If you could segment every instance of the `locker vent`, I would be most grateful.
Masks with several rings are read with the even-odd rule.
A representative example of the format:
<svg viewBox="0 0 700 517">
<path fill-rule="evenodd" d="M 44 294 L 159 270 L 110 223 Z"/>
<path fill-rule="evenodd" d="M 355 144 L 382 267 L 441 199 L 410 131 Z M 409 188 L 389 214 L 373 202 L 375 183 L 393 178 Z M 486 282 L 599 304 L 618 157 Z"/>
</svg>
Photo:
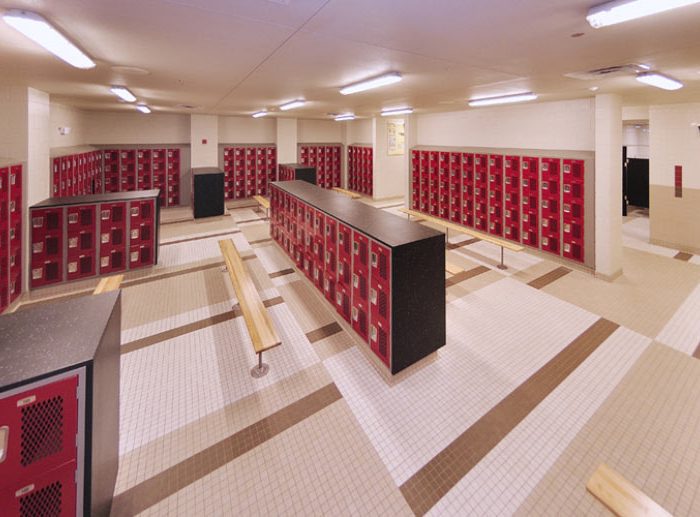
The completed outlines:
<svg viewBox="0 0 700 517">
<path fill-rule="evenodd" d="M 80 222 L 82 226 L 88 226 L 92 225 L 92 211 L 90 210 L 82 210 L 80 216 Z"/>
<path fill-rule="evenodd" d="M 142 218 L 146 219 L 150 218 L 151 214 L 151 207 L 150 203 L 147 203 L 142 205 L 141 210 Z"/>
<path fill-rule="evenodd" d="M 363 300 L 367 300 L 367 283 L 365 279 L 364 278 L 360 278 L 359 287 L 360 292 L 360 296 Z"/>
<path fill-rule="evenodd" d="M 112 267 L 115 269 L 123 267 L 124 263 L 124 253 L 122 252 L 113 252 L 112 255 Z"/>
<path fill-rule="evenodd" d="M 91 256 L 87 257 L 81 257 L 80 260 L 80 274 L 83 275 L 92 273 L 92 264 L 93 258 L 94 257 Z"/>
<path fill-rule="evenodd" d="M 48 237 L 46 240 L 46 254 L 49 255 L 54 255 L 58 254 L 59 241 L 57 237 Z"/>
<path fill-rule="evenodd" d="M 362 265 L 366 266 L 367 264 L 368 254 L 368 250 L 367 243 L 361 241 L 360 246 L 360 260 L 362 264 Z"/>
<path fill-rule="evenodd" d="M 387 335 L 384 330 L 380 328 L 379 330 L 378 349 L 380 355 L 385 358 L 387 357 Z"/>
<path fill-rule="evenodd" d="M 59 217 L 58 213 L 48 213 L 46 217 L 47 217 L 47 229 L 49 230 L 53 230 L 58 228 L 59 226 Z"/>
<path fill-rule="evenodd" d="M 349 304 L 350 300 L 349 297 L 344 295 L 343 298 L 342 308 L 343 314 L 346 320 L 349 320 L 350 314 L 350 309 Z"/>
<path fill-rule="evenodd" d="M 385 292 L 383 291 L 379 291 L 378 296 L 378 307 L 379 313 L 382 317 L 386 318 L 387 316 L 387 296 Z"/>
<path fill-rule="evenodd" d="M 21 463 L 24 467 L 61 451 L 63 444 L 63 397 L 58 396 L 27 406 L 22 408 L 21 444 Z"/>
<path fill-rule="evenodd" d="M 34 517 L 38 516 L 47 517 L 59 517 L 62 513 L 62 483 L 57 481 L 39 490 L 30 493 L 20 499 L 20 517 Z"/>
<path fill-rule="evenodd" d="M 124 218 L 124 208 L 121 206 L 116 206 L 112 208 L 112 222 L 122 222 Z"/>
<path fill-rule="evenodd" d="M 123 241 L 123 230 L 119 229 L 115 229 L 113 230 L 112 231 L 112 244 L 116 246 L 117 245 L 121 245 Z"/>
<path fill-rule="evenodd" d="M 83 233 L 80 237 L 80 249 L 83 250 L 89 250 L 93 248 L 92 243 L 92 234 L 90 233 Z"/>
<path fill-rule="evenodd" d="M 58 263 L 52 262 L 53 263 L 46 264 L 46 280 L 54 280 L 59 278 L 59 267 Z"/>
<path fill-rule="evenodd" d="M 145 225 L 141 227 L 141 239 L 145 241 L 150 241 L 150 239 L 151 227 L 146 225 Z"/>
<path fill-rule="evenodd" d="M 379 258 L 379 273 L 381 278 L 385 280 L 387 279 L 387 259 L 386 255 L 380 253 Z"/>
<path fill-rule="evenodd" d="M 366 336 L 367 332 L 367 316 L 365 312 L 363 311 L 359 311 L 359 317 L 358 322 L 360 330 L 360 333 L 364 336 Z"/>
</svg>

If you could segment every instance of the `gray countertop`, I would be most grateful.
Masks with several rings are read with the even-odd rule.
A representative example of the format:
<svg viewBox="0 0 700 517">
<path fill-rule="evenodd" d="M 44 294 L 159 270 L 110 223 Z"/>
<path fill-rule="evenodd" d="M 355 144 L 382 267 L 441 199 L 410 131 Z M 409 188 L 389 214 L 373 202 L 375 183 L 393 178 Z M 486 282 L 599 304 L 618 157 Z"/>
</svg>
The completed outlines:
<svg viewBox="0 0 700 517">
<path fill-rule="evenodd" d="M 89 295 L 63 301 L 49 303 L 11 314 L 0 316 L 0 390 L 4 390 L 32 379 L 40 378 L 47 374 L 90 362 L 93 358 L 115 307 L 119 303 L 120 291 L 116 291 L 97 295 Z"/>
<path fill-rule="evenodd" d="M 306 203 L 383 243 L 391 247 L 396 247 L 420 240 L 439 236 L 444 239 L 442 233 L 419 224 L 360 202 L 338 193 L 312 185 L 304 181 L 297 180 L 272 183 L 283 190 L 297 197 Z"/>
<path fill-rule="evenodd" d="M 49 198 L 31 206 L 30 208 L 45 208 L 58 207 L 72 205 L 118 202 L 123 201 L 133 201 L 149 199 L 158 197 L 159 189 L 152 189 L 150 190 L 119 192 L 78 196 L 70 196 L 53 198 Z"/>
</svg>

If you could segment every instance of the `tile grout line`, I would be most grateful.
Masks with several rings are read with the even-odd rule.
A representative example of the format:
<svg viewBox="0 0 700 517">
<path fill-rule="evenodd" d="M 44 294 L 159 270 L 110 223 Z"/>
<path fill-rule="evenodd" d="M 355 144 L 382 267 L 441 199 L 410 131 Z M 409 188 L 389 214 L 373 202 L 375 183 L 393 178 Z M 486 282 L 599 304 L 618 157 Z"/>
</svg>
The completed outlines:
<svg viewBox="0 0 700 517">
<path fill-rule="evenodd" d="M 131 488 L 115 496 L 112 508 L 112 515 L 117 516 L 133 515 L 142 512 L 236 459 L 324 409 L 342 398 L 335 384 L 331 383 L 243 429 Z"/>
<path fill-rule="evenodd" d="M 424 515 L 494 448 L 607 339 L 620 326 L 608 320 L 600 318 L 478 420 L 405 482 L 401 485 L 400 489 L 407 502 L 416 515 Z"/>
</svg>

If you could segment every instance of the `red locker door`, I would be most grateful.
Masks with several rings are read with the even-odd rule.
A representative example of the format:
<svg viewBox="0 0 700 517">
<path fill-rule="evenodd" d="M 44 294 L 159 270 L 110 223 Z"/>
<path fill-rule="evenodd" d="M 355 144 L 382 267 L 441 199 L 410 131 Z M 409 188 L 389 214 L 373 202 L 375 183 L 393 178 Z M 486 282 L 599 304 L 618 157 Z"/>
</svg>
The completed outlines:
<svg viewBox="0 0 700 517">
<path fill-rule="evenodd" d="M 503 236 L 503 156 L 499 155 L 489 155 L 489 182 L 488 186 L 489 224 L 489 233 L 498 236 Z"/>
<path fill-rule="evenodd" d="M 77 455 L 76 438 L 78 431 L 78 375 L 52 382 L 46 381 L 43 385 L 30 387 L 26 390 L 8 396 L 0 395 L 0 429 L 4 429 L 6 433 L 4 461 L 0 462 L 0 485 L 4 485 L 11 480 L 17 482 L 23 486 L 50 470 L 75 460 Z"/>
<path fill-rule="evenodd" d="M 61 158 L 57 157 L 52 159 L 52 197 L 57 197 L 61 195 Z"/>
<path fill-rule="evenodd" d="M 337 276 L 336 301 L 336 310 L 343 316 L 346 321 L 351 322 L 351 308 L 350 306 L 352 274 L 352 231 L 350 227 L 338 221 L 337 226 L 338 253 Z"/>
<path fill-rule="evenodd" d="M 51 209 L 39 209 L 31 211 L 32 231 L 31 285 L 33 288 L 63 281 L 63 271 L 64 267 L 63 256 L 64 229 L 63 224 L 63 208 L 55 208 Z M 14 238 L 11 230 L 10 239 Z"/>
<path fill-rule="evenodd" d="M 539 193 L 539 159 L 531 157 L 523 157 L 521 164 L 521 183 L 522 187 L 521 202 L 522 238 L 522 243 L 535 247 L 539 247 L 539 212 L 540 208 Z"/>
<path fill-rule="evenodd" d="M 488 231 L 488 170 L 487 155 L 481 154 L 474 154 L 474 225 L 477 230 Z"/>
<path fill-rule="evenodd" d="M 0 486 L 0 506 L 3 510 L 3 516 L 34 516 L 73 517 L 77 514 L 77 489 L 75 480 L 77 467 L 77 463 L 72 461 L 53 469 L 39 474 L 29 480 L 11 477 L 7 486 Z"/>
<path fill-rule="evenodd" d="M 96 271 L 95 259 L 96 255 L 96 205 L 84 205 L 82 206 L 74 206 L 66 208 L 67 214 L 67 279 L 72 280 L 94 276 Z"/>
<path fill-rule="evenodd" d="M 560 191 L 560 174 L 561 160 L 557 158 L 543 158 L 541 161 L 541 181 L 540 185 L 541 189 L 541 244 L 543 250 L 554 254 L 559 255 L 561 251 L 561 230 L 560 226 L 561 216 Z"/>
<path fill-rule="evenodd" d="M 126 202 L 120 203 L 104 203 L 100 205 L 100 273 L 103 274 L 125 270 L 127 262 L 127 236 L 126 234 L 127 206 Z"/>
<path fill-rule="evenodd" d="M 9 197 L 9 188 L 8 184 L 9 172 L 9 168 L 0 168 L 0 314 L 9 304 L 8 281 L 9 269 L 8 265 L 10 260 L 9 243 L 9 215 L 8 211 Z"/>
<path fill-rule="evenodd" d="M 317 288 L 323 292 L 324 286 L 325 258 L 325 237 L 324 233 L 325 223 L 325 215 L 319 211 L 315 211 L 314 218 L 314 231 L 313 254 L 314 263 L 313 268 L 313 280 Z"/>
<path fill-rule="evenodd" d="M 456 223 L 462 223 L 462 172 L 461 153 L 450 153 L 449 176 L 449 220 Z"/>
<path fill-rule="evenodd" d="M 446 152 L 440 152 L 439 155 L 438 178 L 438 216 L 443 219 L 449 219 L 450 201 L 450 189 L 449 180 L 450 176 L 449 163 L 450 153 Z"/>
<path fill-rule="evenodd" d="M 369 238 L 363 234 L 353 231 L 352 237 L 353 241 L 352 249 L 353 255 L 352 266 L 353 270 L 352 275 L 352 324 L 357 333 L 367 342 L 368 336 L 368 325 L 369 313 L 368 309 L 369 269 Z"/>
<path fill-rule="evenodd" d="M 520 198 L 520 157 L 516 156 L 506 156 L 504 167 L 505 196 L 504 207 L 504 236 L 508 239 L 516 242 L 520 242 L 520 226 L 521 222 L 520 211 L 521 207 Z"/>
<path fill-rule="evenodd" d="M 324 283 L 324 295 L 331 303 L 335 303 L 336 281 L 336 273 L 338 257 L 337 244 L 337 221 L 329 216 L 325 216 L 325 255 L 324 268 L 325 272 Z"/>
<path fill-rule="evenodd" d="M 371 280 L 370 297 L 370 345 L 374 353 L 379 356 L 386 365 L 390 367 L 391 349 L 391 249 L 372 240 L 371 247 L 371 271 L 370 276 Z"/>
</svg>

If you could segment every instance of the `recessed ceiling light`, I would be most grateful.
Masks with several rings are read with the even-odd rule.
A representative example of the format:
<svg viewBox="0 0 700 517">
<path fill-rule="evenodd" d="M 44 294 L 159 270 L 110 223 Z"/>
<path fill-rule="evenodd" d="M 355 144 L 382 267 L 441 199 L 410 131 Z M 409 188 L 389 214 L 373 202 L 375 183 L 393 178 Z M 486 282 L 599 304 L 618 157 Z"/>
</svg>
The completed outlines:
<svg viewBox="0 0 700 517">
<path fill-rule="evenodd" d="M 660 73 L 656 72 L 644 72 L 637 75 L 636 78 L 639 82 L 665 90 L 677 90 L 685 86 L 680 81 Z"/>
<path fill-rule="evenodd" d="M 178 108 L 190 110 L 199 109 L 202 107 L 200 106 L 198 106 L 186 104 L 178 104 L 174 107 Z"/>
<path fill-rule="evenodd" d="M 571 36 L 573 38 L 578 38 L 584 36 L 585 33 L 582 32 L 572 33 Z"/>
<path fill-rule="evenodd" d="M 337 121 L 346 121 L 353 120 L 356 118 L 354 114 L 350 113 L 345 113 L 347 114 L 342 114 L 335 117 L 334 120 Z"/>
<path fill-rule="evenodd" d="M 500 96 L 484 98 L 471 99 L 468 104 L 472 107 L 489 106 L 494 105 L 516 103 L 529 101 L 537 99 L 537 95 L 531 92 Z"/>
<path fill-rule="evenodd" d="M 136 109 L 142 113 L 146 114 L 150 114 L 151 113 L 151 109 L 146 105 L 142 104 L 138 104 L 136 107 Z"/>
<path fill-rule="evenodd" d="M 394 72 L 349 85 L 339 90 L 342 95 L 347 95 L 364 91 L 396 83 L 402 80 L 401 74 Z"/>
<path fill-rule="evenodd" d="M 280 106 L 280 110 L 285 111 L 297 108 L 302 106 L 307 102 L 304 100 L 297 100 L 286 103 Z"/>
<path fill-rule="evenodd" d="M 113 86 L 109 89 L 113 94 L 119 97 L 123 100 L 127 102 L 135 102 L 136 98 L 133 94 L 128 88 L 121 86 Z"/>
<path fill-rule="evenodd" d="M 590 25 L 595 28 L 599 28 L 624 22 L 648 16 L 681 7 L 692 5 L 700 2 L 700 0 L 615 0 L 594 7 L 590 9 L 586 18 Z"/>
<path fill-rule="evenodd" d="M 595 92 L 599 90 L 599 87 L 597 86 L 593 86 L 589 88 L 590 91 Z"/>
<path fill-rule="evenodd" d="M 413 113 L 413 108 L 409 107 L 404 107 L 402 108 L 398 108 L 386 109 L 381 111 L 381 116 L 392 116 L 397 115 L 408 114 Z"/>
<path fill-rule="evenodd" d="M 262 110 L 260 111 L 252 114 L 253 119 L 254 118 L 260 118 L 268 115 L 269 113 L 269 112 L 265 110 Z"/>
<path fill-rule="evenodd" d="M 150 75 L 150 71 L 143 68 L 131 66 L 119 65 L 115 65 L 110 67 L 113 72 L 128 75 L 142 75 L 140 76 Z"/>
<path fill-rule="evenodd" d="M 88 69 L 96 66 L 94 62 L 42 17 L 36 13 L 15 9 L 10 9 L 3 14 L 3 18 L 6 23 L 29 38 L 60 59 L 77 68 Z"/>
</svg>

